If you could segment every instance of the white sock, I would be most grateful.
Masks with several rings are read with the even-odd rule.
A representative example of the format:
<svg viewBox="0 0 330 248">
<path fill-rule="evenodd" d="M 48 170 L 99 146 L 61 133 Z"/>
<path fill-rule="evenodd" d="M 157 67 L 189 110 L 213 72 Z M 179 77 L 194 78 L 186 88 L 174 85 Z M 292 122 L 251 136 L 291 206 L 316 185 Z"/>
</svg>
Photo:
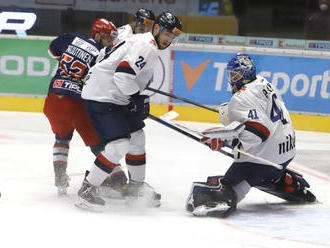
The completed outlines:
<svg viewBox="0 0 330 248">
<path fill-rule="evenodd" d="M 109 174 L 102 170 L 94 164 L 93 165 L 87 177 L 85 178 L 89 181 L 88 182 L 97 187 L 99 187 L 103 182 L 109 175 Z"/>
<path fill-rule="evenodd" d="M 127 164 L 128 171 L 131 179 L 137 182 L 144 182 L 145 178 L 145 172 L 146 164 L 135 166 L 129 165 Z"/>
</svg>

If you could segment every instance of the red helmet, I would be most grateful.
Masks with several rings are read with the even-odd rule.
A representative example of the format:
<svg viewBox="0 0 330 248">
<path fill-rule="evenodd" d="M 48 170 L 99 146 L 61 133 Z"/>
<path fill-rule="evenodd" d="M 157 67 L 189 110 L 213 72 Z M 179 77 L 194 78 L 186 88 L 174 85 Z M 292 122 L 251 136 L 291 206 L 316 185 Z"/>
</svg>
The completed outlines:
<svg viewBox="0 0 330 248">
<path fill-rule="evenodd" d="M 98 18 L 93 24 L 91 30 L 91 35 L 93 36 L 97 33 L 105 34 L 109 34 L 111 36 L 115 38 L 118 36 L 118 32 L 117 29 L 114 24 L 110 21 L 104 18 Z"/>
</svg>

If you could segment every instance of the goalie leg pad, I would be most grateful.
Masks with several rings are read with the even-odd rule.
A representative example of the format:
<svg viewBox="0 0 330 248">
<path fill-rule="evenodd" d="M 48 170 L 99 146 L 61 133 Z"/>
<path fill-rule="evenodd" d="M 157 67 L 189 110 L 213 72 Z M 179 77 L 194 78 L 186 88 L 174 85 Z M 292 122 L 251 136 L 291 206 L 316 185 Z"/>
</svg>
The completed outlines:
<svg viewBox="0 0 330 248">
<path fill-rule="evenodd" d="M 315 202 L 316 198 L 310 191 L 305 189 L 310 187 L 309 183 L 304 179 L 302 175 L 296 172 L 289 169 L 285 169 L 282 175 L 278 181 L 274 184 L 267 187 L 256 187 L 259 189 L 266 192 L 281 198 L 290 202 L 302 203 L 311 202 Z"/>
<path fill-rule="evenodd" d="M 208 177 L 207 182 L 194 182 L 186 206 L 186 210 L 196 216 L 207 216 L 222 217 L 226 217 L 232 212 L 236 209 L 237 200 L 237 196 L 231 185 L 221 176 L 216 176 L 212 177 Z"/>
</svg>

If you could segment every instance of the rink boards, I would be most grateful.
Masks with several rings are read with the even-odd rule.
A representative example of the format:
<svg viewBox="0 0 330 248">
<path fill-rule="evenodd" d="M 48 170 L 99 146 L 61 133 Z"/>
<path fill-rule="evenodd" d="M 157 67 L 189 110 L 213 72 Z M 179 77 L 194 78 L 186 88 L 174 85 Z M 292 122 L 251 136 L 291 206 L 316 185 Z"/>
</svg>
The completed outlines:
<svg viewBox="0 0 330 248">
<path fill-rule="evenodd" d="M 223 102 L 229 101 L 231 93 L 228 87 L 225 69 L 226 63 L 235 53 L 240 52 L 248 53 L 254 59 L 258 74 L 264 76 L 277 88 L 290 112 L 296 129 L 330 132 L 330 52 L 324 51 L 291 50 L 287 49 L 226 46 L 219 45 L 178 44 L 171 50 L 162 51 L 159 57 L 159 62 L 156 66 L 151 87 L 183 97 L 199 103 L 214 107 Z M 56 71 L 57 63 L 47 53 L 49 42 L 55 37 L 39 37 L 17 38 L 13 36 L 5 36 L 0 42 L 0 47 L 6 48 L 0 51 L 0 110 L 42 112 L 44 98 L 47 93 L 49 81 Z M 146 92 L 151 95 L 152 113 L 158 115 L 173 107 L 180 115 L 179 119 L 193 121 L 218 122 L 217 113 L 190 106 L 172 98 Z"/>
</svg>

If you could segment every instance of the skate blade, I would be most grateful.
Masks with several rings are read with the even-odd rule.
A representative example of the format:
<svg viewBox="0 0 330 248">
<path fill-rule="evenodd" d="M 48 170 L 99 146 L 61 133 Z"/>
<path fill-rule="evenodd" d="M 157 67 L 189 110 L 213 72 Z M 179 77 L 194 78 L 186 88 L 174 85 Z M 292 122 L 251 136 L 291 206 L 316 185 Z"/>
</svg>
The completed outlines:
<svg viewBox="0 0 330 248">
<path fill-rule="evenodd" d="M 220 217 L 223 215 L 224 215 L 230 210 L 230 206 L 229 206 L 226 204 L 218 204 L 214 207 L 208 207 L 204 205 L 199 206 L 195 208 L 192 212 L 193 215 L 196 216 L 214 216 L 216 215 Z"/>
<path fill-rule="evenodd" d="M 104 206 L 100 205 L 92 204 L 85 200 L 79 197 L 77 202 L 74 205 L 79 208 L 83 210 L 84 210 L 92 212 L 102 212 L 104 208 Z"/>
</svg>

